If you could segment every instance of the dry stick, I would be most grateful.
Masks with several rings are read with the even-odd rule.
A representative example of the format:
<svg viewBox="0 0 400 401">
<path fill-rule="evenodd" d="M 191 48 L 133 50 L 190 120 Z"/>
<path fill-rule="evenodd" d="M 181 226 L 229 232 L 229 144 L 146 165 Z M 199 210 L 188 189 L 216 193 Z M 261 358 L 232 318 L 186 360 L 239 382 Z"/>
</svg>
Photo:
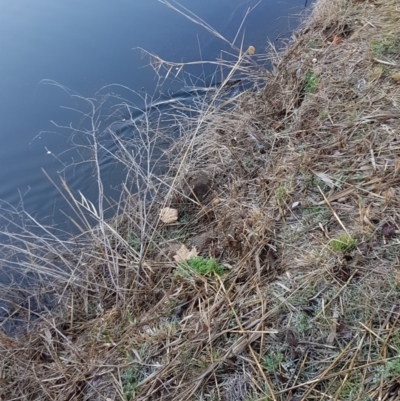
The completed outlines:
<svg viewBox="0 0 400 401">
<path fill-rule="evenodd" d="M 261 312 L 261 316 L 264 316 L 265 314 L 265 308 L 264 310 L 265 303 L 262 296 L 258 283 L 257 284 L 257 291 L 259 298 L 261 302 L 261 308 L 262 308 Z M 262 350 L 264 346 L 264 337 L 265 339 L 264 333 L 261 333 L 260 350 L 259 355 L 259 359 L 261 359 L 262 355 Z M 261 328 L 264 329 L 264 322 L 261 323 Z M 264 331 L 263 329 L 262 331 Z"/>
<path fill-rule="evenodd" d="M 354 364 L 359 353 L 362 347 L 364 340 L 366 336 L 366 334 L 365 332 L 351 360 L 349 368 L 353 368 Z M 350 373 L 346 373 L 346 375 L 338 389 L 336 393 L 334 401 L 341 401 L 337 399 L 340 395 L 342 389 L 346 383 L 348 378 L 350 375 Z"/>
<path fill-rule="evenodd" d="M 347 234 L 349 235 L 349 234 L 346 228 L 338 216 L 328 200 L 323 192 L 319 186 L 317 186 L 324 199 L 324 200 L 328 206 L 331 210 L 337 220 Z"/>
<path fill-rule="evenodd" d="M 367 351 L 367 355 L 369 361 L 370 359 L 372 344 L 372 338 L 373 337 L 369 336 L 369 340 L 367 346 L 368 350 Z M 363 370 L 362 378 L 362 382 L 365 383 L 367 377 L 368 371 L 366 368 L 365 370 Z M 363 395 L 369 392 L 365 390 L 364 389 Z"/>
<path fill-rule="evenodd" d="M 161 3 L 172 9 L 191 21 L 196 24 L 201 26 L 207 30 L 208 32 L 227 43 L 231 46 L 233 46 L 231 42 L 228 41 L 225 37 L 220 34 L 213 28 L 207 23 L 195 14 L 193 13 L 177 2 L 176 2 L 182 9 L 186 11 L 186 13 L 182 11 L 178 8 L 170 3 L 169 1 L 165 0 L 157 0 Z"/>
<path fill-rule="evenodd" d="M 314 318 L 315 319 L 317 319 L 331 304 L 341 293 L 348 285 L 356 274 L 358 273 L 358 269 L 356 269 L 347 281 L 334 296 L 324 307 Z"/>
<path fill-rule="evenodd" d="M 161 67 L 161 65 L 166 64 L 170 66 L 170 70 L 171 70 L 175 67 L 181 69 L 185 66 L 199 65 L 203 65 L 207 64 L 214 65 L 218 67 L 224 67 L 228 68 L 232 67 L 232 64 L 227 62 L 225 64 L 222 59 L 219 59 L 219 61 L 203 61 L 183 62 L 185 63 L 177 62 L 165 61 L 156 55 L 142 48 L 138 47 L 135 48 L 138 49 L 152 58 L 157 60 L 160 66 L 157 68 L 156 66 L 152 65 L 153 68 L 158 72 Z M 167 78 L 169 74 L 169 72 L 168 72 L 166 77 L 164 78 Z"/>
<path fill-rule="evenodd" d="M 356 338 L 355 336 L 340 353 L 330 365 L 315 379 L 310 381 L 312 385 L 308 388 L 306 392 L 302 397 L 307 397 L 311 392 L 314 388 L 317 383 L 323 380 L 327 380 L 327 375 L 326 375 L 330 370 L 334 368 L 337 363 L 341 361 L 342 356 L 346 353 L 355 340 Z M 309 383 L 304 383 L 307 384 Z"/>
<path fill-rule="evenodd" d="M 235 43 L 237 38 L 244 23 L 247 17 L 261 2 L 261 0 L 260 0 L 251 8 L 249 7 L 246 12 L 245 16 L 244 16 L 240 25 L 232 42 L 231 46 L 234 46 L 234 42 Z"/>
<path fill-rule="evenodd" d="M 328 380 L 347 373 L 352 372 L 358 369 L 362 369 L 381 364 L 385 363 L 392 360 L 399 359 L 399 356 L 395 356 L 384 360 L 376 361 L 343 370 L 339 372 L 332 373 L 321 378 L 319 377 L 297 385 L 291 387 L 287 389 L 276 392 L 276 395 L 280 395 L 292 390 L 312 384 L 316 384 L 322 380 Z M 260 401 L 264 400 L 264 398 L 255 400 L 256 401 Z"/>
<path fill-rule="evenodd" d="M 374 394 L 375 396 L 378 392 L 379 394 L 379 399 L 382 400 L 383 379 L 383 372 L 381 372 L 380 383 L 380 384 L 377 390 L 375 390 Z M 366 326 L 360 322 L 360 325 L 363 327 L 371 334 L 381 342 L 383 341 L 376 333 L 371 330 Z M 381 350 L 381 355 L 383 351 L 384 352 L 383 358 L 384 359 L 386 359 L 386 348 L 384 345 Z M 386 344 L 386 341 L 384 341 L 384 344 Z M 397 349 L 393 349 L 396 351 L 397 353 Z M 389 335 L 388 338 L 390 337 Z"/>
<path fill-rule="evenodd" d="M 374 58 L 374 61 L 378 62 L 382 64 L 396 67 L 398 66 L 396 62 L 390 62 Z"/>
<path fill-rule="evenodd" d="M 208 335 L 210 347 L 210 354 L 212 363 L 214 363 L 213 350 L 213 342 L 211 332 L 211 322 L 207 321 L 208 329 Z M 220 391 L 218 384 L 218 380 L 217 377 L 216 372 L 214 369 L 213 374 L 215 382 L 215 386 L 217 390 L 218 395 L 218 399 L 222 399 Z M 213 312 L 213 307 L 208 306 L 208 318 L 210 319 L 214 311 Z M 221 303 L 217 301 L 217 295 L 218 297 L 219 290 L 217 290 L 214 299 L 214 306 L 219 304 Z"/>
<path fill-rule="evenodd" d="M 256 364 L 264 380 L 267 385 L 270 395 L 274 401 L 276 401 L 275 394 L 274 396 L 274 391 L 270 382 L 266 376 L 259 362 L 256 357 L 256 355 L 251 345 L 251 343 L 249 340 L 248 345 L 249 349 Z M 218 276 L 218 279 L 228 302 L 230 308 L 234 315 L 238 325 L 241 329 L 243 332 L 244 330 L 240 320 L 228 295 L 224 285 L 221 279 Z"/>
<path fill-rule="evenodd" d="M 90 229 L 90 225 L 86 218 L 86 217 L 81 211 L 78 203 L 70 190 L 68 186 L 63 178 L 61 178 L 62 185 L 70 197 L 70 199 L 67 198 L 64 193 L 51 178 L 43 168 L 42 170 L 43 172 L 50 181 L 57 189 L 64 199 L 75 213 L 76 213 L 76 215 L 80 217 L 86 226 L 86 229 Z M 77 227 L 83 234 L 85 231 L 75 220 L 70 217 L 70 219 Z M 70 201 L 71 198 L 74 202 L 74 206 Z M 77 208 L 74 207 L 76 206 Z M 77 212 L 79 211 L 80 213 Z"/>
<path fill-rule="evenodd" d="M 290 381 L 292 381 L 294 378 L 294 382 L 296 382 L 307 360 L 309 352 L 310 351 L 306 349 L 306 350 L 303 356 L 303 359 L 300 365 L 297 369 L 295 369 L 291 377 L 290 377 L 285 389 L 287 389 L 289 385 Z M 297 370 L 297 376 L 296 374 L 296 370 Z"/>
<path fill-rule="evenodd" d="M 392 334 L 392 333 L 396 326 L 398 322 L 400 316 L 397 312 L 396 317 L 396 318 L 394 321 L 386 338 L 382 347 L 381 353 L 384 351 L 386 346 L 388 346 L 388 344 L 387 344 Z M 392 308 L 390 313 L 387 319 L 387 321 L 389 321 L 391 316 L 393 313 L 395 309 L 395 304 Z M 397 353 L 397 350 L 396 351 Z"/>
<path fill-rule="evenodd" d="M 361 322 L 358 323 L 367 331 L 377 339 L 378 339 L 379 342 L 383 343 L 382 347 L 382 351 L 386 345 L 387 346 L 390 347 L 393 351 L 398 352 L 398 348 L 395 347 L 387 343 L 387 342 L 390 337 L 390 335 L 388 335 L 388 336 L 385 340 L 381 338 L 381 337 L 368 327 Z"/>
</svg>

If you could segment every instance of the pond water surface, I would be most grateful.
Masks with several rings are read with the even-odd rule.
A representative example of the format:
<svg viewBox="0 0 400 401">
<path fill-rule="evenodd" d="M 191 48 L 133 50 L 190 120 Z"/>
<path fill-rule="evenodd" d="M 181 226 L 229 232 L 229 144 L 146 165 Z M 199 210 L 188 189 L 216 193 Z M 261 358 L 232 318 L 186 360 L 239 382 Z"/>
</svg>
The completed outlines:
<svg viewBox="0 0 400 401">
<path fill-rule="evenodd" d="M 78 99 L 71 98 L 71 93 L 90 98 L 102 87 L 112 84 L 124 85 L 142 94 L 156 95 L 157 78 L 146 57 L 142 57 L 139 46 L 169 61 L 185 62 L 200 60 L 216 60 L 222 50 L 230 50 L 228 45 L 175 11 L 156 0 L 3 0 L 0 22 L 0 215 L 8 210 L 24 210 L 45 224 L 60 226 L 68 231 L 74 230 L 66 223 L 69 212 L 67 203 L 50 180 L 59 183 L 59 175 L 64 176 L 74 194 L 81 190 L 88 199 L 96 200 L 97 188 L 91 164 L 81 163 L 85 156 L 72 149 L 71 131 L 58 126 L 76 126 L 81 116 L 74 110 L 85 111 L 83 103 Z M 244 48 L 253 45 L 260 54 L 266 49 L 268 39 L 274 41 L 282 35 L 287 37 L 299 22 L 295 15 L 304 10 L 304 0 L 200 0 L 181 0 L 180 4 L 196 14 L 229 40 L 234 38 L 247 10 L 259 3 L 245 20 L 238 41 L 239 46 L 244 32 Z M 106 195 L 111 198 L 118 198 L 120 173 L 114 165 L 108 165 L 103 176 Z M 184 84 L 183 79 L 175 79 L 162 91 L 179 91 Z M 198 69 L 203 84 L 208 84 L 209 72 Z M 54 81 L 66 89 L 47 84 Z M 136 100 L 140 108 L 142 100 L 139 95 Z"/>
</svg>

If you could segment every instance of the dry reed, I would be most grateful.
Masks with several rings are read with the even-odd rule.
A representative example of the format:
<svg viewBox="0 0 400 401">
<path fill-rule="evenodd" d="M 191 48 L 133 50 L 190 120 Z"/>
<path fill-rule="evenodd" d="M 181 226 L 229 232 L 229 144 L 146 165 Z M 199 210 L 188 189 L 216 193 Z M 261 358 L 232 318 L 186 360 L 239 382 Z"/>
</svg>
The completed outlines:
<svg viewBox="0 0 400 401">
<path fill-rule="evenodd" d="M 17 317 L 30 323 L 17 335 L 0 335 L 0 399 L 5 400 L 292 400 L 396 400 L 400 398 L 399 275 L 399 175 L 400 35 L 399 6 L 397 0 L 376 1 L 320 0 L 286 49 L 271 53 L 272 72 L 255 72 L 242 50 L 222 86 L 205 98 L 194 113 L 174 113 L 181 135 L 168 153 L 170 170 L 162 177 L 155 175 L 146 161 L 155 150 L 161 134 L 150 120 L 138 128 L 145 153 L 140 164 L 121 141 L 117 158 L 124 162 L 139 192 L 121 201 L 118 216 L 109 221 L 84 198 L 71 202 L 99 221 L 94 230 L 87 225 L 83 241 L 60 242 L 48 233 L 41 239 L 13 234 L 6 251 L 15 257 L 23 253 L 23 268 L 54 280 L 42 283 L 30 296 L 38 305 L 45 294 L 58 306 L 47 312 L 10 297 L 10 320 Z M 224 275 L 183 274 L 173 257 L 182 244 L 195 249 L 205 258 L 216 258 L 225 268 Z M 264 79 L 264 88 L 241 93 L 225 108 L 222 89 L 236 73 L 258 82 Z M 179 210 L 179 220 L 168 226 L 159 220 L 159 211 L 166 206 Z M 156 68 L 171 71 L 172 64 L 155 57 Z"/>
</svg>

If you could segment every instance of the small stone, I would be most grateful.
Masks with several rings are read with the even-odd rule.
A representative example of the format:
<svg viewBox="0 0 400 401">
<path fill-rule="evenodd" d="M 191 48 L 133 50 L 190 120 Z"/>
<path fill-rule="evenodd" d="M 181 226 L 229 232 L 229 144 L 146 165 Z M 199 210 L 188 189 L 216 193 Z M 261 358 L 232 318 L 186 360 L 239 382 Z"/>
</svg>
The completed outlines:
<svg viewBox="0 0 400 401">
<path fill-rule="evenodd" d="M 318 58 L 313 58 L 312 61 L 313 64 L 316 64 L 318 60 L 316 59 Z"/>
</svg>

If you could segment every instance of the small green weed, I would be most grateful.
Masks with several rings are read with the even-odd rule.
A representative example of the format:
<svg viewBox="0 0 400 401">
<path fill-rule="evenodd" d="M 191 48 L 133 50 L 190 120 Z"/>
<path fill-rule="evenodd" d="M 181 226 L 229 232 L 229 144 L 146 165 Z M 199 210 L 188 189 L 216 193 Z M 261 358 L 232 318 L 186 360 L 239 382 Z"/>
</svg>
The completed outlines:
<svg viewBox="0 0 400 401">
<path fill-rule="evenodd" d="M 108 330 L 104 330 L 101 332 L 101 336 L 102 335 L 105 342 L 109 343 L 113 343 L 112 336 L 111 338 L 111 334 Z"/>
<path fill-rule="evenodd" d="M 138 381 L 134 371 L 132 368 L 128 368 L 121 376 L 121 380 L 123 388 L 123 392 L 126 399 L 128 401 L 132 400 L 134 398 L 136 390 L 137 390 L 137 385 Z"/>
<path fill-rule="evenodd" d="M 285 229 L 281 231 L 281 235 L 283 240 L 287 243 L 291 243 L 292 244 L 298 241 L 302 238 L 304 237 L 304 225 L 299 223 L 298 224 L 294 224 L 290 226 L 285 227 Z"/>
<path fill-rule="evenodd" d="M 396 377 L 400 376 L 400 357 L 397 359 L 390 360 L 385 364 L 384 371 L 384 375 L 385 379 L 392 379 Z"/>
<path fill-rule="evenodd" d="M 136 252 L 140 252 L 141 246 L 141 241 L 135 233 L 131 232 L 129 232 L 127 236 L 127 242 L 131 248 L 132 247 Z"/>
<path fill-rule="evenodd" d="M 347 380 L 343 385 L 340 392 L 340 396 L 339 399 L 342 400 L 354 401 L 360 399 L 359 396 L 362 390 L 362 386 L 359 380 L 353 380 L 355 381 Z"/>
<path fill-rule="evenodd" d="M 172 317 L 174 314 L 178 303 L 176 299 L 171 299 L 173 300 L 170 300 L 167 311 L 167 315 L 170 317 Z"/>
<path fill-rule="evenodd" d="M 188 214 L 184 213 L 179 217 L 178 222 L 178 223 L 183 224 L 185 224 L 189 222 L 190 220 L 190 216 Z"/>
<path fill-rule="evenodd" d="M 324 189 L 325 185 L 325 184 L 320 178 L 315 175 L 313 175 L 307 179 L 307 183 L 306 181 L 308 187 L 313 189 L 318 187 L 318 186 L 322 189 Z"/>
<path fill-rule="evenodd" d="M 127 242 L 132 249 L 137 253 L 138 253 L 142 250 L 142 240 L 135 233 L 131 232 L 127 234 Z M 143 243 L 143 246 L 147 246 L 149 251 L 150 250 L 154 250 L 156 246 L 154 242 L 145 242 L 147 243 Z"/>
<path fill-rule="evenodd" d="M 306 220 L 309 224 L 317 224 L 321 222 L 324 222 L 329 219 L 329 218 L 331 214 L 330 210 L 328 208 L 315 206 L 316 207 L 305 208 L 303 211 L 303 215 Z"/>
<path fill-rule="evenodd" d="M 311 322 L 309 317 L 305 312 L 301 312 L 298 316 L 296 320 L 295 326 L 297 331 L 301 334 L 305 333 L 311 329 Z"/>
<path fill-rule="evenodd" d="M 319 83 L 319 77 L 311 70 L 306 73 L 304 81 L 304 86 L 305 84 L 304 90 L 306 94 L 314 93 Z"/>
<path fill-rule="evenodd" d="M 284 358 L 284 356 L 281 349 L 277 349 L 279 350 L 271 350 L 271 351 L 264 359 L 262 363 L 263 366 L 268 373 L 273 373 L 278 371 L 282 362 Z"/>
<path fill-rule="evenodd" d="M 331 243 L 331 248 L 336 252 L 348 252 L 355 248 L 357 244 L 357 240 L 351 236 L 347 234 L 343 234 L 336 239 L 333 239 Z"/>
<path fill-rule="evenodd" d="M 383 66 L 380 65 L 378 66 L 373 67 L 368 76 L 369 80 L 372 81 L 377 80 L 383 76 L 384 74 L 384 70 Z"/>
<path fill-rule="evenodd" d="M 136 324 L 137 322 L 137 318 L 128 311 L 127 316 L 127 318 L 130 324 Z"/>
<path fill-rule="evenodd" d="M 397 351 L 392 351 L 395 352 L 397 353 L 395 354 L 400 354 L 400 332 L 396 331 L 394 331 L 390 337 L 389 341 L 387 342 Z"/>
<path fill-rule="evenodd" d="M 187 268 L 196 273 L 203 276 L 208 275 L 217 275 L 221 276 L 224 271 L 224 267 L 218 263 L 214 258 L 204 258 L 200 256 L 196 256 L 189 259 L 187 261 L 181 262 L 177 265 L 182 269 L 177 271 L 178 276 L 181 270 L 187 270 Z"/>
<path fill-rule="evenodd" d="M 279 204 L 283 202 L 285 197 L 287 194 L 287 190 L 285 186 L 282 186 L 278 187 L 275 193 L 276 199 Z"/>
<path fill-rule="evenodd" d="M 307 44 L 307 47 L 310 48 L 319 48 L 324 46 L 324 42 L 322 40 L 318 39 L 312 39 L 314 40 L 310 40 Z"/>
<path fill-rule="evenodd" d="M 374 56 L 377 57 L 383 57 L 397 54 L 399 50 L 399 40 L 394 36 L 390 36 L 379 40 L 372 40 L 370 44 L 371 51 Z"/>
<path fill-rule="evenodd" d="M 289 198 L 293 191 L 292 192 L 291 182 L 287 181 L 282 185 L 278 187 L 275 191 L 275 200 L 278 205 L 283 206 L 287 203 L 288 199 Z"/>
</svg>

